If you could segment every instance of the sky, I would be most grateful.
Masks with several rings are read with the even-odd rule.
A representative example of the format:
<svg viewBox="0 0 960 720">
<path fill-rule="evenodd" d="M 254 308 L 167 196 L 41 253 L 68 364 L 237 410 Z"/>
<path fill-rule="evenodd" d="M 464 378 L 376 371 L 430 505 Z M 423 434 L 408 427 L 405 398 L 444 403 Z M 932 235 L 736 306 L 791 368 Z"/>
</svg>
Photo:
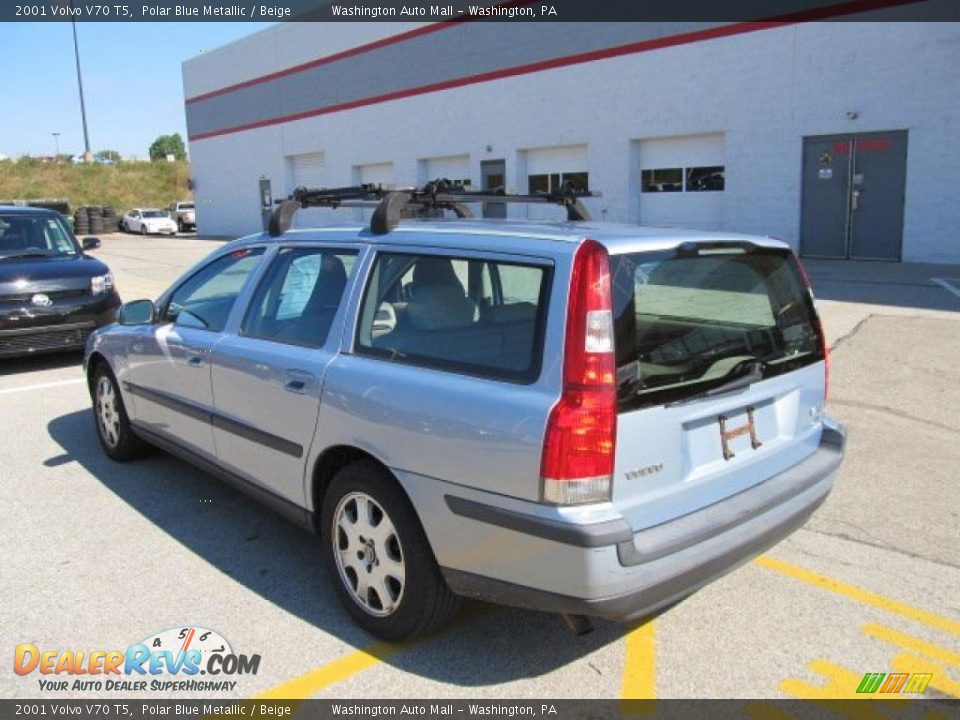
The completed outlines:
<svg viewBox="0 0 960 720">
<path fill-rule="evenodd" d="M 91 151 L 116 150 L 124 156 L 146 157 L 149 146 L 158 135 L 179 132 L 186 139 L 181 61 L 268 27 L 271 23 L 237 22 L 209 23 L 83 23 L 77 23 L 77 28 Z M 84 146 L 71 27 L 66 21 L 41 23 L 0 23 L 4 97 L 0 105 L 0 156 L 51 155 L 55 153 L 55 139 L 51 133 L 59 132 L 60 153 L 83 154 Z"/>
</svg>

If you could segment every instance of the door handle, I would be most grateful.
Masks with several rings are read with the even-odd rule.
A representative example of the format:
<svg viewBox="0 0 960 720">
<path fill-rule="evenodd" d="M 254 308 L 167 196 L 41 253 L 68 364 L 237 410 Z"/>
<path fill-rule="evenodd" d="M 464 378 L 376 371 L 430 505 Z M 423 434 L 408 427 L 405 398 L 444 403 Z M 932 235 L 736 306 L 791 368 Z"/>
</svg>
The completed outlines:
<svg viewBox="0 0 960 720">
<path fill-rule="evenodd" d="M 204 359 L 200 356 L 196 355 L 192 355 L 186 360 L 186 364 L 191 367 L 202 367 L 204 364 Z"/>
<path fill-rule="evenodd" d="M 852 194 L 852 210 L 856 211 L 859 209 L 860 199 L 860 190 L 854 190 Z"/>
<path fill-rule="evenodd" d="M 288 370 L 285 374 L 284 389 L 290 392 L 301 394 L 307 391 L 309 385 L 316 378 L 313 374 L 305 371 L 297 370 Z"/>
</svg>

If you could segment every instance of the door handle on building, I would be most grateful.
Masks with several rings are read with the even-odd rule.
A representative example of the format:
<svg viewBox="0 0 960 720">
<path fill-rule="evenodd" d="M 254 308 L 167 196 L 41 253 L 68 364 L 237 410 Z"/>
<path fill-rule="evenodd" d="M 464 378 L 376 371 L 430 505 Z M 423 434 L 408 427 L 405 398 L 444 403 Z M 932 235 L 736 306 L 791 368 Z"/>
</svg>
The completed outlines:
<svg viewBox="0 0 960 720">
<path fill-rule="evenodd" d="M 860 190 L 854 190 L 852 193 L 852 204 L 851 206 L 854 211 L 858 210 L 860 202 Z"/>
</svg>

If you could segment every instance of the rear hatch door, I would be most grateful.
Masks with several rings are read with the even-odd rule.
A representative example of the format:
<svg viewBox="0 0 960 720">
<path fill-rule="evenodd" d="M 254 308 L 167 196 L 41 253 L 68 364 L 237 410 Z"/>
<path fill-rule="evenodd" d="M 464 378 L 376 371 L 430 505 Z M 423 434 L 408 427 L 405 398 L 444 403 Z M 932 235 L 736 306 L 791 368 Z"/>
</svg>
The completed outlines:
<svg viewBox="0 0 960 720">
<path fill-rule="evenodd" d="M 611 254 L 618 393 L 617 447 L 612 499 L 618 511 L 638 530 L 683 516 L 758 484 L 812 454 L 819 444 L 825 380 L 822 335 L 809 290 L 789 249 L 737 241 L 688 242 L 668 250 Z"/>
</svg>

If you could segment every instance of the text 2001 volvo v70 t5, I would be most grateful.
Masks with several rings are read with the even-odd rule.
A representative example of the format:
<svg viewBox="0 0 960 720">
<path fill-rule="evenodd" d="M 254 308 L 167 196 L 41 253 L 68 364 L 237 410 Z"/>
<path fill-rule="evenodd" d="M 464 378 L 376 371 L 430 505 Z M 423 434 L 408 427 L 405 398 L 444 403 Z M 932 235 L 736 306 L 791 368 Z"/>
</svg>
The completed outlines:
<svg viewBox="0 0 960 720">
<path fill-rule="evenodd" d="M 184 275 L 157 302 L 139 301 L 122 306 L 120 324 L 96 332 L 88 342 L 86 363 L 100 443 L 111 458 L 126 461 L 155 444 L 239 486 L 319 534 L 321 552 L 343 604 L 359 625 L 386 639 L 411 638 L 448 620 L 463 596 L 566 614 L 628 620 L 669 605 L 777 542 L 804 522 L 828 494 L 843 454 L 844 430 L 824 416 L 827 352 L 806 277 L 787 245 L 767 238 L 586 223 L 535 224 L 441 220 L 405 222 L 381 235 L 360 225 L 252 236 L 226 245 Z"/>
</svg>

